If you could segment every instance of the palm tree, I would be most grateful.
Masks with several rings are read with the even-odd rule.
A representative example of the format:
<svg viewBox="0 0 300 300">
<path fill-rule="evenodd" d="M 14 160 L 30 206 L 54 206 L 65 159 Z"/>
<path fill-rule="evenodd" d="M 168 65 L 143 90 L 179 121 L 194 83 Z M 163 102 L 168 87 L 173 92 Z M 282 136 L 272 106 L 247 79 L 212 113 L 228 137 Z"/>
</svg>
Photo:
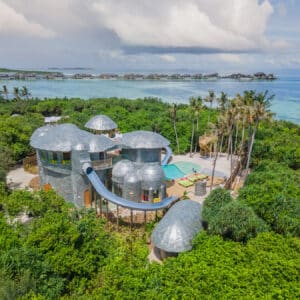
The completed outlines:
<svg viewBox="0 0 300 300">
<path fill-rule="evenodd" d="M 208 93 L 209 93 L 207 97 L 204 98 L 204 101 L 210 103 L 210 111 L 208 117 L 208 121 L 207 121 L 209 124 L 211 111 L 212 107 L 212 104 L 215 99 L 215 94 L 213 90 L 209 90 Z"/>
<path fill-rule="evenodd" d="M 21 96 L 26 98 L 28 101 L 28 97 L 31 95 L 28 90 L 26 86 L 23 86 L 21 90 Z"/>
<path fill-rule="evenodd" d="M 269 121 L 272 119 L 273 114 L 269 109 L 271 102 L 271 101 L 274 97 L 274 95 L 268 96 L 267 97 L 268 91 L 263 92 L 265 93 L 260 93 L 256 95 L 255 95 L 254 99 L 253 108 L 253 127 L 251 137 L 251 139 L 249 135 L 250 143 L 250 145 L 248 150 L 247 157 L 246 170 L 248 169 L 250 165 L 250 161 L 254 143 L 255 137 L 258 127 L 259 124 L 262 120 Z"/>
<path fill-rule="evenodd" d="M 227 94 L 223 92 L 221 92 L 221 94 L 219 98 L 217 98 L 217 101 L 219 105 L 219 109 L 222 111 L 226 111 L 225 110 L 228 104 L 229 100 Z"/>
<path fill-rule="evenodd" d="M 3 87 L 1 93 L 2 94 L 6 96 L 6 100 L 8 100 L 8 96 L 9 92 L 6 85 L 3 85 Z"/>
<path fill-rule="evenodd" d="M 177 105 L 174 103 L 173 103 L 170 109 L 171 118 L 172 118 L 173 127 L 175 135 L 177 148 L 177 149 L 178 154 L 180 151 L 178 136 L 176 124 L 177 116 Z"/>
<path fill-rule="evenodd" d="M 20 92 L 18 87 L 14 87 L 13 92 L 14 96 L 16 100 L 20 100 Z"/>
<path fill-rule="evenodd" d="M 198 142 L 199 138 L 199 119 L 200 113 L 202 109 L 202 103 L 203 101 L 201 97 L 200 96 L 196 98 L 195 105 L 196 122 L 196 136 L 195 143 L 194 154 L 196 153 L 197 149 Z"/>
<path fill-rule="evenodd" d="M 190 107 L 189 107 L 191 115 L 192 123 L 192 129 L 190 145 L 190 157 L 192 157 L 193 147 L 194 140 L 195 126 L 195 120 L 196 104 L 197 102 L 195 97 L 191 97 L 189 100 Z"/>
</svg>

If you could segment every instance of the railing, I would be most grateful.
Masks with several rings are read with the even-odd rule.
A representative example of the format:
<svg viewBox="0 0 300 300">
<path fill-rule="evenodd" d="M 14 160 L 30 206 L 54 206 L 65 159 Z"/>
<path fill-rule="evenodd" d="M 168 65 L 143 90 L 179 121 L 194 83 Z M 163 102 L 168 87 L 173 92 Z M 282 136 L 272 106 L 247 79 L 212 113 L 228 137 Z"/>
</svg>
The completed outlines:
<svg viewBox="0 0 300 300">
<path fill-rule="evenodd" d="M 100 170 L 107 169 L 112 167 L 112 158 L 108 158 L 106 159 L 94 161 L 92 161 L 92 165 L 94 170 Z"/>
</svg>

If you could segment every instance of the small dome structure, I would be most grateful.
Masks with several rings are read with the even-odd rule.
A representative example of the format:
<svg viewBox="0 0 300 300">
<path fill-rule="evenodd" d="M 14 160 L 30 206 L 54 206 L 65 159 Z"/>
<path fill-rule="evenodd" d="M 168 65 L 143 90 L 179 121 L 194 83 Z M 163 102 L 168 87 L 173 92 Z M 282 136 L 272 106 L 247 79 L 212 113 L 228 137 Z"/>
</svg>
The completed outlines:
<svg viewBox="0 0 300 300">
<path fill-rule="evenodd" d="M 120 161 L 115 164 L 112 170 L 112 181 L 118 183 L 123 184 L 124 180 L 124 177 L 129 173 L 134 171 L 134 166 L 132 162 L 124 159 Z"/>
<path fill-rule="evenodd" d="M 171 207 L 164 217 L 158 224 L 153 231 L 151 236 L 151 240 L 156 247 L 166 252 L 177 253 L 192 250 L 192 241 L 198 232 L 202 229 L 201 212 L 202 208 L 200 204 L 194 201 L 190 200 L 182 200 Z"/>
<path fill-rule="evenodd" d="M 140 172 L 142 179 L 142 189 L 144 190 L 155 189 L 159 189 L 161 185 L 163 180 L 165 179 L 165 175 L 163 170 L 161 166 L 160 165 L 155 163 L 156 164 L 147 164 L 143 166 Z"/>
<path fill-rule="evenodd" d="M 115 148 L 116 146 L 116 144 L 110 139 L 103 135 L 92 135 L 89 142 L 89 151 L 90 153 L 103 152 L 109 149 Z"/>
<path fill-rule="evenodd" d="M 118 127 L 116 123 L 107 116 L 105 115 L 97 115 L 90 119 L 85 125 L 86 128 L 99 131 L 108 131 L 116 129 Z"/>
<path fill-rule="evenodd" d="M 161 135 L 157 133 L 149 131 L 136 131 L 132 132 L 123 134 L 122 139 L 121 137 L 120 144 L 121 144 L 126 147 L 134 149 L 156 149 L 163 148 L 169 145 L 170 144 L 168 140 Z"/>
</svg>

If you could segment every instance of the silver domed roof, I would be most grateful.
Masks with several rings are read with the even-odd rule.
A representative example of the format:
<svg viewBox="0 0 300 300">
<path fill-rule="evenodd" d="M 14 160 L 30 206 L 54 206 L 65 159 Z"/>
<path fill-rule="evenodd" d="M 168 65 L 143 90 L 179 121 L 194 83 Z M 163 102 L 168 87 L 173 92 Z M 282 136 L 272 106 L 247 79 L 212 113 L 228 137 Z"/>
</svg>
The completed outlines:
<svg viewBox="0 0 300 300">
<path fill-rule="evenodd" d="M 102 131 L 112 130 L 117 128 L 117 124 L 107 116 L 105 115 L 97 115 L 90 119 L 85 125 L 85 127 L 90 129 Z"/>
<path fill-rule="evenodd" d="M 91 153 L 102 152 L 112 148 L 116 147 L 116 144 L 110 139 L 103 135 L 91 135 L 91 137 L 89 141 L 89 152 Z"/>
<path fill-rule="evenodd" d="M 157 133 L 149 131 L 133 131 L 135 132 L 124 133 L 121 139 L 120 142 L 123 146 L 130 148 L 139 149 L 152 149 L 163 148 L 169 145 L 170 144 L 168 140 L 161 135 Z"/>
<path fill-rule="evenodd" d="M 124 179 L 124 185 L 129 184 L 127 183 L 131 184 L 140 183 L 141 179 L 139 173 L 137 169 L 136 169 L 132 171 L 128 174 L 126 176 Z"/>
<path fill-rule="evenodd" d="M 80 129 L 76 126 L 72 124 L 61 124 L 59 125 L 48 125 L 41 127 L 34 131 L 30 139 L 30 144 L 33 148 L 38 149 L 50 151 L 65 152 L 69 152 L 74 147 L 79 144 L 84 144 L 88 146 L 88 152 L 99 152 L 107 150 L 116 146 L 109 138 L 101 135 L 100 136 L 94 135 L 86 131 Z"/>
<path fill-rule="evenodd" d="M 134 170 L 134 166 L 132 162 L 124 159 L 120 161 L 115 164 L 112 170 L 112 180 L 115 182 L 123 183 L 124 179 L 124 175 L 125 177 L 126 175 Z"/>
<path fill-rule="evenodd" d="M 202 229 L 201 212 L 202 208 L 200 204 L 194 201 L 190 200 L 182 200 L 171 207 L 164 217 L 157 225 L 153 231 L 151 237 L 151 239 L 155 246 L 165 251 L 169 252 L 173 252 L 177 253 L 187 251 L 192 249 L 192 241 L 198 232 Z"/>
<path fill-rule="evenodd" d="M 157 180 L 161 181 L 165 179 L 164 171 L 163 171 L 162 167 L 158 164 L 145 164 L 147 165 L 143 166 L 140 172 L 143 181 L 157 181 Z"/>
</svg>

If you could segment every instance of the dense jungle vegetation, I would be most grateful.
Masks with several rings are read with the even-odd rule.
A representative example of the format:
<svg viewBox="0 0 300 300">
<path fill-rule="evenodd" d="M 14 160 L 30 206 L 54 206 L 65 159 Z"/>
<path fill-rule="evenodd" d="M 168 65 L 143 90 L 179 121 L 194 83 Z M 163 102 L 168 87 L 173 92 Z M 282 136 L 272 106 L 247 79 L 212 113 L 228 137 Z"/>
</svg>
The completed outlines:
<svg viewBox="0 0 300 300">
<path fill-rule="evenodd" d="M 204 106 L 201 98 L 191 99 L 190 105 L 170 105 L 155 99 L 128 100 L 124 99 L 93 99 L 86 101 L 78 99 L 57 99 L 42 100 L 16 96 L 10 100 L 2 94 L 0 106 L 0 210 L 0 299 L 171 299 L 300 299 L 300 180 L 299 172 L 300 154 L 300 126 L 283 121 L 267 122 L 269 118 L 261 118 L 255 130 L 255 122 L 247 119 L 252 111 L 241 114 L 240 103 L 252 96 L 249 92 L 237 98 L 233 104 L 227 104 L 224 97 L 216 109 L 211 109 L 211 103 L 216 100 L 211 92 L 205 100 L 210 105 Z M 229 149 L 238 155 L 244 140 L 250 142 L 254 132 L 255 139 L 250 164 L 252 171 L 236 200 L 224 189 L 215 189 L 205 201 L 203 209 L 203 217 L 206 229 L 195 238 L 193 250 L 168 259 L 162 265 L 154 263 L 150 264 L 147 258 L 150 227 L 144 232 L 138 229 L 131 232 L 125 226 L 118 232 L 114 231 L 109 223 L 96 217 L 93 211 L 75 209 L 53 192 L 9 191 L 4 183 L 6 170 L 33 151 L 29 145 L 29 138 L 34 130 L 43 125 L 45 116 L 59 115 L 64 117 L 61 121 L 73 123 L 82 128 L 87 120 L 97 114 L 105 114 L 111 117 L 123 132 L 143 129 L 157 131 L 169 139 L 175 152 L 194 152 L 199 135 L 213 132 L 225 142 L 218 144 L 218 149 L 225 151 Z M 25 212 L 31 219 L 22 225 L 18 217 Z M 252 121 L 252 127 L 245 126 L 244 138 L 242 127 Z M 237 122 L 232 121 L 234 116 L 241 116 Z M 220 119 L 227 125 L 222 127 Z"/>
</svg>

